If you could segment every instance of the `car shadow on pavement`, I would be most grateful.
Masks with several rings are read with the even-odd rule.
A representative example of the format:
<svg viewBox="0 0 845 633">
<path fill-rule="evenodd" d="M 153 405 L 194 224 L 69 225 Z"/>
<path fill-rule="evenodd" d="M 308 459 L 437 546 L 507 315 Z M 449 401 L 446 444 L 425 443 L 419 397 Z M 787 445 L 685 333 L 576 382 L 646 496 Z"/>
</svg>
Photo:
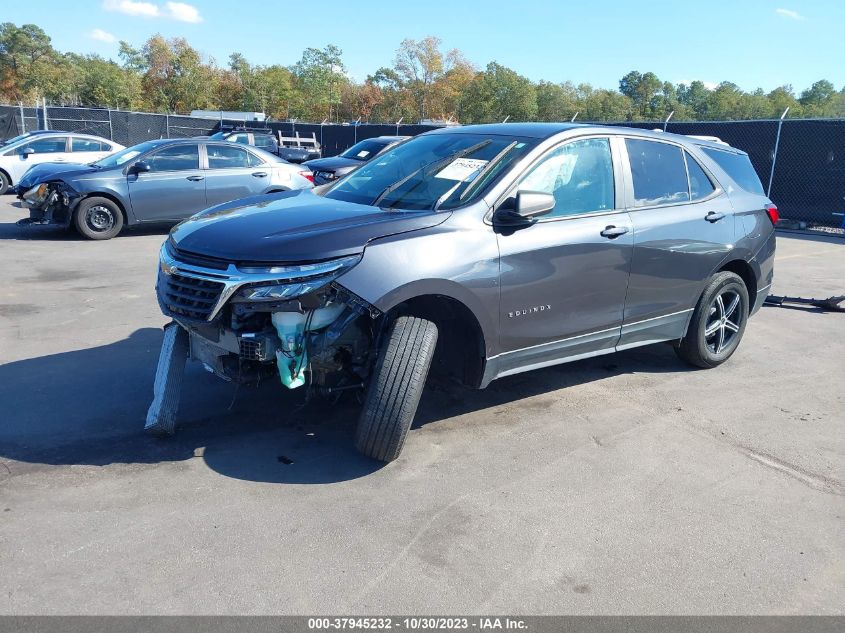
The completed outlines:
<svg viewBox="0 0 845 633">
<path fill-rule="evenodd" d="M 306 404 L 304 390 L 287 391 L 274 381 L 255 387 L 236 387 L 219 380 L 190 361 L 187 365 L 175 437 L 153 438 L 142 431 L 149 404 L 162 334 L 161 329 L 143 328 L 123 340 L 108 345 L 11 362 L 0 366 L 0 400 L 3 404 L 0 425 L 0 465 L 7 460 L 0 476 L 57 465 L 155 464 L 201 458 L 208 467 L 222 475 L 243 480 L 280 483 L 321 484 L 345 481 L 371 474 L 385 465 L 358 454 L 352 445 L 360 406 L 352 393 L 335 402 L 318 397 Z M 436 382 L 425 392 L 414 428 L 473 411 L 479 411 L 509 403 L 518 408 L 522 399 L 623 373 L 675 372 L 686 369 L 666 345 L 648 349 L 607 356 L 505 378 L 480 391 Z"/>
</svg>

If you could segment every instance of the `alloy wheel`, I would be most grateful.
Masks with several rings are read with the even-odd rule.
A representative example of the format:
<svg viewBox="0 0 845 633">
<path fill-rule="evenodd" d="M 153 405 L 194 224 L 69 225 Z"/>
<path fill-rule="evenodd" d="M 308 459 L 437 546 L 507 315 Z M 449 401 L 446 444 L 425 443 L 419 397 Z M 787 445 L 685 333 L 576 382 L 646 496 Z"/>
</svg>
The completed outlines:
<svg viewBox="0 0 845 633">
<path fill-rule="evenodd" d="M 709 350 L 715 354 L 721 354 L 726 348 L 730 346 L 740 331 L 742 324 L 742 312 L 739 308 L 741 303 L 741 297 L 736 291 L 728 289 L 716 296 L 710 306 L 704 332 L 706 344 Z"/>
</svg>

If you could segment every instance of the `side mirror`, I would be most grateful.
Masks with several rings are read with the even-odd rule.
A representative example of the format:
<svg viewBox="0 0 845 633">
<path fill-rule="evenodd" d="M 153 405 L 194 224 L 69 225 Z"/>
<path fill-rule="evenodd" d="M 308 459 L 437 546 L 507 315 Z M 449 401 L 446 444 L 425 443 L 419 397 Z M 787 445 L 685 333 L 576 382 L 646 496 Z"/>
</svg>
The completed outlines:
<svg viewBox="0 0 845 633">
<path fill-rule="evenodd" d="M 514 201 L 502 206 L 496 211 L 495 221 L 503 225 L 525 225 L 535 218 L 549 213 L 554 209 L 556 202 L 554 196 L 545 192 L 519 191 Z"/>
<path fill-rule="evenodd" d="M 28 158 L 30 155 L 35 154 L 35 150 L 31 147 L 24 147 L 20 152 L 20 153 L 24 159 Z"/>
<path fill-rule="evenodd" d="M 151 171 L 151 165 L 145 161 L 138 161 L 132 165 L 131 173 L 137 174 Z"/>
<path fill-rule="evenodd" d="M 553 195 L 544 192 L 521 191 L 517 193 L 515 212 L 522 218 L 530 219 L 550 213 L 555 207 L 556 201 Z"/>
</svg>

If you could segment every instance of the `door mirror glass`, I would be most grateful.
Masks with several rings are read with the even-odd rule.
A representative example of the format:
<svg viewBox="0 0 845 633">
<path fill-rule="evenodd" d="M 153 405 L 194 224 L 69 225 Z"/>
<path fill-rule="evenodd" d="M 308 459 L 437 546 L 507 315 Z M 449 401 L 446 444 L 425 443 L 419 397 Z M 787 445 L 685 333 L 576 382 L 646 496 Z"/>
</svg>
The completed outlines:
<svg viewBox="0 0 845 633">
<path fill-rule="evenodd" d="M 149 172 L 151 171 L 151 167 L 149 163 L 145 161 L 137 161 L 132 167 L 131 172 L 136 174 L 140 173 Z"/>
</svg>

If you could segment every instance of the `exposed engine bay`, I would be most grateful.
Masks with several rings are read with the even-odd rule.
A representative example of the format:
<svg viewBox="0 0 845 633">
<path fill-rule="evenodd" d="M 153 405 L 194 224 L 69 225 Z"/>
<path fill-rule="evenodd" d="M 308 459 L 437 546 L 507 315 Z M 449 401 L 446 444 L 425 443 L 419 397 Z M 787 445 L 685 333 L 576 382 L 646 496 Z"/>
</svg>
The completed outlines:
<svg viewBox="0 0 845 633">
<path fill-rule="evenodd" d="M 30 217 L 21 219 L 17 224 L 55 224 L 68 227 L 73 216 L 73 211 L 81 198 L 81 196 L 63 181 L 54 181 L 41 183 L 31 188 L 19 196 L 21 200 L 29 209 Z"/>
<path fill-rule="evenodd" d="M 198 324 L 174 317 L 189 333 L 189 355 L 221 378 L 238 383 L 255 383 L 276 376 L 285 387 L 293 389 L 304 385 L 326 391 L 361 387 L 371 365 L 379 311 L 334 282 L 314 292 L 288 301 L 252 301 L 242 296 L 234 296 L 211 324 Z"/>
<path fill-rule="evenodd" d="M 379 310 L 334 281 L 360 260 L 360 254 L 336 258 L 321 262 L 290 264 L 236 263 L 179 251 L 168 241 L 161 249 L 157 292 L 160 308 L 188 333 L 188 354 L 208 370 L 225 380 L 241 384 L 252 383 L 275 377 L 287 388 L 296 388 L 305 385 L 324 390 L 359 388 L 365 380 L 372 364 L 378 328 L 382 325 Z"/>
</svg>

